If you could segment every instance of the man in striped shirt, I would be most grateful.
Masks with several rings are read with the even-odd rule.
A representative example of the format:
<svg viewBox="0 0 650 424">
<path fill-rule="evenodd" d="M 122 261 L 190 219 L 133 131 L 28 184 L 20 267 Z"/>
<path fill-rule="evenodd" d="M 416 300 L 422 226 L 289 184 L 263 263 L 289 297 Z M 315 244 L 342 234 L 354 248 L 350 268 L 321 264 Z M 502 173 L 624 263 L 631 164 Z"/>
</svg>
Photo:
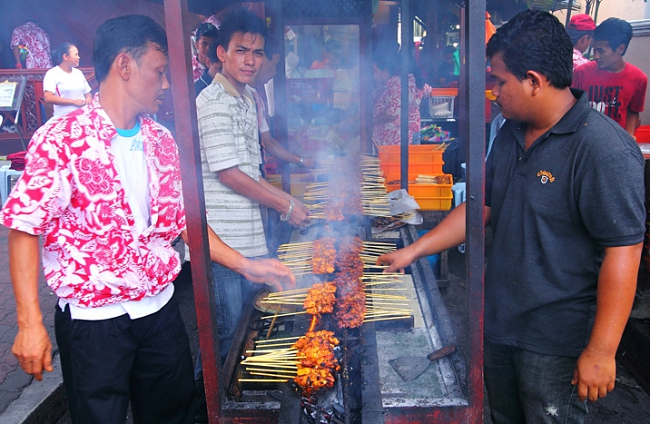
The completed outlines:
<svg viewBox="0 0 650 424">
<path fill-rule="evenodd" d="M 209 223 L 226 244 L 248 258 L 260 258 L 268 254 L 260 209 L 260 204 L 276 210 L 282 214 L 281 219 L 296 227 L 304 226 L 309 222 L 308 211 L 299 201 L 265 181 L 261 176 L 259 167 L 261 158 L 258 137 L 258 118 L 252 89 L 248 84 L 254 80 L 265 58 L 264 48 L 266 32 L 265 23 L 251 12 L 244 9 L 236 9 L 226 16 L 221 27 L 217 54 L 223 65 L 221 73 L 216 75 L 212 84 L 204 89 L 197 98 L 197 110 L 205 200 Z M 219 319 L 219 335 L 222 360 L 227 354 L 245 302 L 254 294 L 252 284 L 240 275 L 213 262 L 214 286 L 217 312 Z"/>
</svg>

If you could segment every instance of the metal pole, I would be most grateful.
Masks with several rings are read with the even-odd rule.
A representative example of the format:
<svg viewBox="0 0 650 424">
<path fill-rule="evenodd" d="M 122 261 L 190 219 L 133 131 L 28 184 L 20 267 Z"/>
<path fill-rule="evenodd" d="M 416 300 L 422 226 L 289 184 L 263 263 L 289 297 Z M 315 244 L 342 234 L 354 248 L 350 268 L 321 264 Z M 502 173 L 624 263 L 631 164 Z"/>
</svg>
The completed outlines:
<svg viewBox="0 0 650 424">
<path fill-rule="evenodd" d="M 189 41 L 188 11 L 187 0 L 164 0 L 166 30 L 169 44 L 171 87 L 174 100 L 174 114 L 177 144 L 179 146 L 185 210 L 189 243 L 192 253 L 191 268 L 204 379 L 209 420 L 210 424 L 218 424 L 221 416 L 221 401 L 219 373 L 220 360 L 217 325 L 217 320 L 214 305 L 214 292 L 212 288 L 212 276 L 207 234 L 207 227 L 198 139 L 198 130 L 196 114 L 195 94 L 190 70 L 191 52 Z"/>
<path fill-rule="evenodd" d="M 412 41 L 412 22 L 410 18 L 409 0 L 402 0 L 401 3 L 401 94 L 400 120 L 400 131 L 401 147 L 400 151 L 401 157 L 401 188 L 408 189 L 408 166 L 409 162 L 408 153 L 409 139 L 410 135 L 408 129 L 409 79 L 410 48 Z"/>
<path fill-rule="evenodd" d="M 485 48 L 486 0 L 468 0 L 462 22 L 464 36 L 466 70 L 461 81 L 461 92 L 468 112 L 461 115 L 459 127 L 463 136 L 460 141 L 467 145 L 467 215 L 466 219 L 467 237 L 466 245 L 467 249 L 468 295 L 469 331 L 470 336 L 468 361 L 469 365 L 468 386 L 470 403 L 467 422 L 483 422 L 483 349 L 484 313 L 484 257 L 485 237 L 484 214 L 485 180 Z"/>
<path fill-rule="evenodd" d="M 598 13 L 600 4 L 602 0 L 595 0 L 596 2 L 594 16 L 594 21 L 597 25 L 598 21 Z"/>
<path fill-rule="evenodd" d="M 572 10 L 573 4 L 573 0 L 568 0 L 567 9 L 567 14 L 566 18 L 565 27 L 569 28 L 568 27 L 568 24 L 569 26 Z"/>
</svg>

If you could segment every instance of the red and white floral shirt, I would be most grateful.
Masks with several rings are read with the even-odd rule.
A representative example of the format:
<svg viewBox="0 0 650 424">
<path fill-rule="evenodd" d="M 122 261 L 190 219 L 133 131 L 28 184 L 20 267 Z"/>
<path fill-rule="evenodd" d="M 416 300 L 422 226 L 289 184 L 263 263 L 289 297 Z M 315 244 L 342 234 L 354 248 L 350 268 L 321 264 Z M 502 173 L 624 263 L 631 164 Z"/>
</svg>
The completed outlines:
<svg viewBox="0 0 650 424">
<path fill-rule="evenodd" d="M 172 283 L 180 269 L 180 258 L 170 244 L 185 228 L 178 149 L 169 131 L 145 115 L 140 117 L 141 131 L 149 174 L 150 206 L 150 226 L 138 237 L 135 232 L 133 215 L 115 167 L 110 149 L 111 140 L 118 133 L 95 96 L 91 104 L 61 117 L 52 119 L 37 131 L 29 144 L 26 167 L 0 214 L 0 224 L 30 234 L 43 236 L 43 268 L 48 284 L 56 295 L 79 307 L 99 307 L 155 295 Z"/>
<path fill-rule="evenodd" d="M 373 94 L 374 99 L 373 110 L 373 117 L 384 113 L 398 117 L 396 119 L 387 123 L 373 126 L 373 137 L 379 145 L 396 145 L 400 144 L 400 135 L 401 129 L 400 125 L 401 105 L 401 80 L 400 76 L 393 76 L 387 81 L 385 86 L 376 90 Z M 429 95 L 431 91 L 431 87 L 426 84 L 420 90 L 416 85 L 415 77 L 409 73 L 409 103 L 408 112 L 409 144 L 412 144 L 412 134 L 420 131 L 421 119 L 419 108 L 421 100 Z"/>
<path fill-rule="evenodd" d="M 574 47 L 573 50 L 573 69 L 574 69 L 579 66 L 586 63 L 589 63 L 589 59 L 585 58 L 582 52 Z"/>
<path fill-rule="evenodd" d="M 197 58 L 197 56 L 193 56 L 192 59 L 192 64 L 193 78 L 194 82 L 201 78 L 206 67 L 199 62 Z"/>
<path fill-rule="evenodd" d="M 26 58 L 26 69 L 43 68 L 52 68 L 50 49 L 50 38 L 46 32 L 33 22 L 28 22 L 15 28 L 12 34 L 10 45 L 11 48 L 24 44 L 28 50 L 28 54 Z"/>
</svg>

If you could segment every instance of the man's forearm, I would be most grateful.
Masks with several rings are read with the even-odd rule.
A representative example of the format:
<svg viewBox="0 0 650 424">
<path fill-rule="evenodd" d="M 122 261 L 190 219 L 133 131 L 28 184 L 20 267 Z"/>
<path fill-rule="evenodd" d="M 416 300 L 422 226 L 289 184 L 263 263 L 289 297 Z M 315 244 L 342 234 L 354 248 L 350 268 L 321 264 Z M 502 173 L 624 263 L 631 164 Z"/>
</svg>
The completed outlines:
<svg viewBox="0 0 650 424">
<path fill-rule="evenodd" d="M 240 273 L 245 263 L 246 258 L 238 252 L 229 246 L 216 234 L 212 228 L 208 225 L 207 228 L 209 249 L 209 253 L 211 261 L 215 262 L 227 268 Z M 187 234 L 187 229 L 180 235 L 185 243 L 185 244 L 189 246 L 189 242 Z"/>
<path fill-rule="evenodd" d="M 11 229 L 8 236 L 9 254 L 9 267 L 16 303 L 17 321 L 19 328 L 32 326 L 38 324 L 42 325 L 42 314 L 39 303 L 38 287 L 39 265 L 39 237 L 30 234 Z"/>
<path fill-rule="evenodd" d="M 250 281 L 256 283 L 266 283 L 278 290 L 285 290 L 295 287 L 295 279 L 291 273 L 290 269 L 276 260 L 266 259 L 262 259 L 252 260 L 243 256 L 223 242 L 209 225 L 207 228 L 208 233 L 210 256 L 211 260 L 227 268 L 240 274 Z M 187 231 L 183 231 L 182 236 L 183 240 L 187 243 Z"/>
<path fill-rule="evenodd" d="M 633 136 L 639 124 L 639 113 L 634 112 L 630 112 L 628 111 L 625 128 L 628 133 Z"/>
<path fill-rule="evenodd" d="M 414 252 L 418 259 L 427 256 L 441 252 L 455 247 L 463 243 L 466 237 L 466 203 L 463 203 L 455 208 L 434 228 L 420 238 L 413 244 Z M 486 225 L 490 220 L 490 208 L 485 207 L 485 217 Z"/>
<path fill-rule="evenodd" d="M 211 260 L 225 267 L 241 274 L 243 274 L 243 269 L 247 260 L 245 257 L 222 241 L 210 226 L 208 226 L 208 233 L 210 256 Z"/>
<path fill-rule="evenodd" d="M 293 197 L 289 194 L 278 188 L 274 186 L 267 181 L 263 179 L 260 179 L 259 183 L 266 189 L 272 193 L 278 196 L 288 200 L 288 201 L 293 200 Z"/>
<path fill-rule="evenodd" d="M 269 132 L 264 132 L 266 133 L 262 133 L 262 141 L 267 152 L 272 156 L 280 160 L 290 163 L 300 163 L 300 156 L 296 154 L 289 151 L 280 144 L 277 140 L 272 137 Z"/>
<path fill-rule="evenodd" d="M 42 314 L 39 303 L 38 286 L 39 264 L 39 237 L 15 230 L 10 230 L 8 238 L 9 242 L 9 268 L 16 301 L 16 310 L 18 329 L 12 348 L 12 352 L 25 372 L 34 376 L 37 380 L 41 380 L 43 371 L 52 372 L 51 352 L 52 345 L 42 320 Z"/>
<path fill-rule="evenodd" d="M 20 54 L 19 47 L 17 46 L 13 46 L 13 54 L 15 59 L 15 63 L 18 64 L 20 64 L 21 63 L 20 58 Z"/>
<path fill-rule="evenodd" d="M 589 343 L 591 347 L 608 354 L 614 355 L 619 344 L 633 304 L 636 288 L 638 269 L 642 247 L 642 243 L 633 246 L 611 247 L 605 249 L 605 256 L 602 264 L 598 281 L 597 306 L 595 321 Z"/>
</svg>

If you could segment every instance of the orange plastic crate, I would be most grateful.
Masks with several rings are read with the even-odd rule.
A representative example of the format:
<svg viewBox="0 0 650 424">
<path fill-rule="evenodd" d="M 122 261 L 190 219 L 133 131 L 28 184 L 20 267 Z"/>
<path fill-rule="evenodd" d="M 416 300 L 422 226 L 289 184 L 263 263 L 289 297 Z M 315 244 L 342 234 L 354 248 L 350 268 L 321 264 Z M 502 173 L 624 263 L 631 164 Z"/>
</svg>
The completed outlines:
<svg viewBox="0 0 650 424">
<path fill-rule="evenodd" d="M 409 164 L 428 163 L 444 163 L 442 156 L 444 151 L 439 145 L 434 144 L 430 145 L 409 145 Z M 401 146 L 397 145 L 392 145 L 390 146 L 379 146 L 379 159 L 381 164 L 401 164 Z"/>
<path fill-rule="evenodd" d="M 419 211 L 420 210 L 428 211 L 431 210 L 450 210 L 453 198 L 453 194 L 449 197 L 422 197 L 414 196 L 415 199 L 420 207 Z"/>
<path fill-rule="evenodd" d="M 440 174 L 447 176 L 449 183 L 447 184 L 428 184 L 410 183 L 407 190 L 409 194 L 417 199 L 419 197 L 427 198 L 434 197 L 442 197 L 446 198 L 450 196 L 453 198 L 453 193 L 451 189 L 453 185 L 453 179 L 451 175 L 447 174 Z M 389 192 L 400 189 L 401 187 L 399 183 L 389 183 L 387 186 L 387 192 Z"/>
<path fill-rule="evenodd" d="M 439 149 L 440 145 L 411 145 L 409 148 L 409 171 L 409 179 L 414 179 L 419 174 L 442 174 L 442 168 L 444 164 L 443 156 L 444 150 Z M 400 146 L 379 146 L 379 154 L 380 166 L 388 182 L 400 180 L 401 172 L 401 163 Z"/>
<path fill-rule="evenodd" d="M 458 88 L 432 88 L 431 91 L 431 96 L 457 96 L 458 94 Z"/>
<path fill-rule="evenodd" d="M 442 168 L 443 164 L 427 163 L 421 164 L 409 164 L 408 174 L 408 178 L 410 181 L 415 180 L 416 177 L 421 174 L 432 175 L 443 173 Z M 390 164 L 386 165 L 380 165 L 388 184 L 390 185 L 398 183 L 401 179 L 401 168 L 400 164 Z"/>
<path fill-rule="evenodd" d="M 431 92 L 431 96 L 458 96 L 458 88 L 432 88 Z M 488 100 L 495 100 L 496 98 L 492 93 L 491 89 L 485 90 L 485 95 Z"/>
<path fill-rule="evenodd" d="M 650 125 L 644 125 L 646 126 L 641 126 L 636 129 L 635 133 L 636 141 L 639 143 L 650 143 Z"/>
</svg>

